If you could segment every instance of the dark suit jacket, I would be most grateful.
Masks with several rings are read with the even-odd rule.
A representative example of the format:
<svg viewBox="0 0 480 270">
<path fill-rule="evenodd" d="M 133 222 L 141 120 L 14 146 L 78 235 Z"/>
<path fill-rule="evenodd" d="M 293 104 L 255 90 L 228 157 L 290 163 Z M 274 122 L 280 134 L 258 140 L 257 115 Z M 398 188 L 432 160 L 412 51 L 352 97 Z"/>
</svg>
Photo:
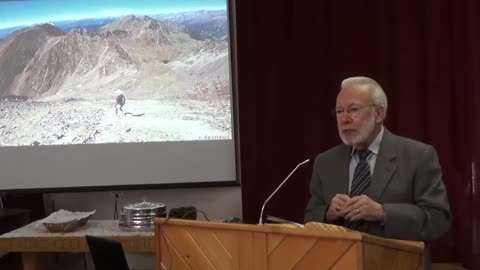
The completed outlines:
<svg viewBox="0 0 480 270">
<path fill-rule="evenodd" d="M 357 230 L 382 237 L 410 240 L 425 241 L 437 238 L 448 230 L 451 222 L 451 214 L 446 190 L 442 178 L 442 173 L 436 152 L 433 147 L 414 140 L 394 135 L 385 128 L 372 178 L 371 186 L 367 195 L 376 202 L 383 204 L 387 215 L 386 223 L 382 225 L 378 222 L 364 222 Z M 311 197 L 306 209 L 305 222 L 313 221 L 326 222 L 325 213 L 332 198 L 339 193 L 348 194 L 349 172 L 349 166 L 351 155 L 351 147 L 342 144 L 316 156 L 310 187 Z M 342 225 L 342 221 L 336 223 Z"/>
</svg>

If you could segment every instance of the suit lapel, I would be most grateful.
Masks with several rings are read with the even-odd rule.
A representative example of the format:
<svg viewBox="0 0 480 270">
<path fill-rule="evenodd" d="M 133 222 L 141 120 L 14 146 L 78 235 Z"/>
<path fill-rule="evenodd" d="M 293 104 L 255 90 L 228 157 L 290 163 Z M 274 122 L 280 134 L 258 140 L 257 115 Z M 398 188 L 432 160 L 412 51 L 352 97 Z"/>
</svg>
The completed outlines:
<svg viewBox="0 0 480 270">
<path fill-rule="evenodd" d="M 385 128 L 384 134 L 382 140 L 372 177 L 372 181 L 368 195 L 371 198 L 375 201 L 379 201 L 380 198 L 384 190 L 397 168 L 397 152 L 395 146 L 393 135 Z"/>
</svg>

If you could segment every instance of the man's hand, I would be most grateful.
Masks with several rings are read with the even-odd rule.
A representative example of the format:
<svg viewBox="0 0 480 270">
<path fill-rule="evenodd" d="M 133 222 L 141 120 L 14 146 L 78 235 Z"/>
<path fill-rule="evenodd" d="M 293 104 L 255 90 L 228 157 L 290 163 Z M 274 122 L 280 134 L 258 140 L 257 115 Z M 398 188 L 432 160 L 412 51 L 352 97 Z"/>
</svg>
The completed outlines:
<svg viewBox="0 0 480 270">
<path fill-rule="evenodd" d="M 327 222 L 333 222 L 339 219 L 344 217 L 343 211 L 347 203 L 351 200 L 349 196 L 345 194 L 336 194 L 332 199 L 326 214 L 326 218 Z"/>
<path fill-rule="evenodd" d="M 374 201 L 366 195 L 359 195 L 351 198 L 345 205 L 343 210 L 339 214 L 343 216 L 348 221 L 352 222 L 360 220 L 373 221 L 385 222 L 386 214 L 384 209 L 382 205 Z"/>
</svg>

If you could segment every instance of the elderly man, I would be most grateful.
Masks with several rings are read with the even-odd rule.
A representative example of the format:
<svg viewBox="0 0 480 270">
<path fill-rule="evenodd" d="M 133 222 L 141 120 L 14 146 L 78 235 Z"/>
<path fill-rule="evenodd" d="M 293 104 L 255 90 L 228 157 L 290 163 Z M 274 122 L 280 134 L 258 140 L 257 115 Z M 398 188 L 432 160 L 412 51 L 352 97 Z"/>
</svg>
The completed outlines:
<svg viewBox="0 0 480 270">
<path fill-rule="evenodd" d="M 316 156 L 310 187 L 311 197 L 306 209 L 305 222 L 314 221 L 325 222 L 344 226 L 356 230 L 383 237 L 408 240 L 427 241 L 437 238 L 448 230 L 451 222 L 451 214 L 446 191 L 442 178 L 442 172 L 436 152 L 433 147 L 414 140 L 394 135 L 383 126 L 387 110 L 387 98 L 382 88 L 375 80 L 365 77 L 354 77 L 343 80 L 337 99 L 335 111 L 339 136 L 344 143 Z M 425 267 L 429 269 L 428 249 L 425 253 Z"/>
</svg>

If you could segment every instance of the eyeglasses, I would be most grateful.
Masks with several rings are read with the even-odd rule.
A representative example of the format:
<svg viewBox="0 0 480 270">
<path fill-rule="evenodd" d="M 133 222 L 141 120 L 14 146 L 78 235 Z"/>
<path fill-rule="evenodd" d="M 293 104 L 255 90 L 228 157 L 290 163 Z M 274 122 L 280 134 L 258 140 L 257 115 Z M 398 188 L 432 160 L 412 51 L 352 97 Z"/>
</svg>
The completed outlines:
<svg viewBox="0 0 480 270">
<path fill-rule="evenodd" d="M 348 108 L 347 109 L 339 108 L 334 109 L 334 114 L 337 118 L 342 116 L 345 112 L 347 116 L 354 117 L 358 116 L 358 115 L 362 109 L 370 107 L 375 107 L 379 105 L 373 104 L 370 105 L 362 106 L 355 105 Z"/>
</svg>

